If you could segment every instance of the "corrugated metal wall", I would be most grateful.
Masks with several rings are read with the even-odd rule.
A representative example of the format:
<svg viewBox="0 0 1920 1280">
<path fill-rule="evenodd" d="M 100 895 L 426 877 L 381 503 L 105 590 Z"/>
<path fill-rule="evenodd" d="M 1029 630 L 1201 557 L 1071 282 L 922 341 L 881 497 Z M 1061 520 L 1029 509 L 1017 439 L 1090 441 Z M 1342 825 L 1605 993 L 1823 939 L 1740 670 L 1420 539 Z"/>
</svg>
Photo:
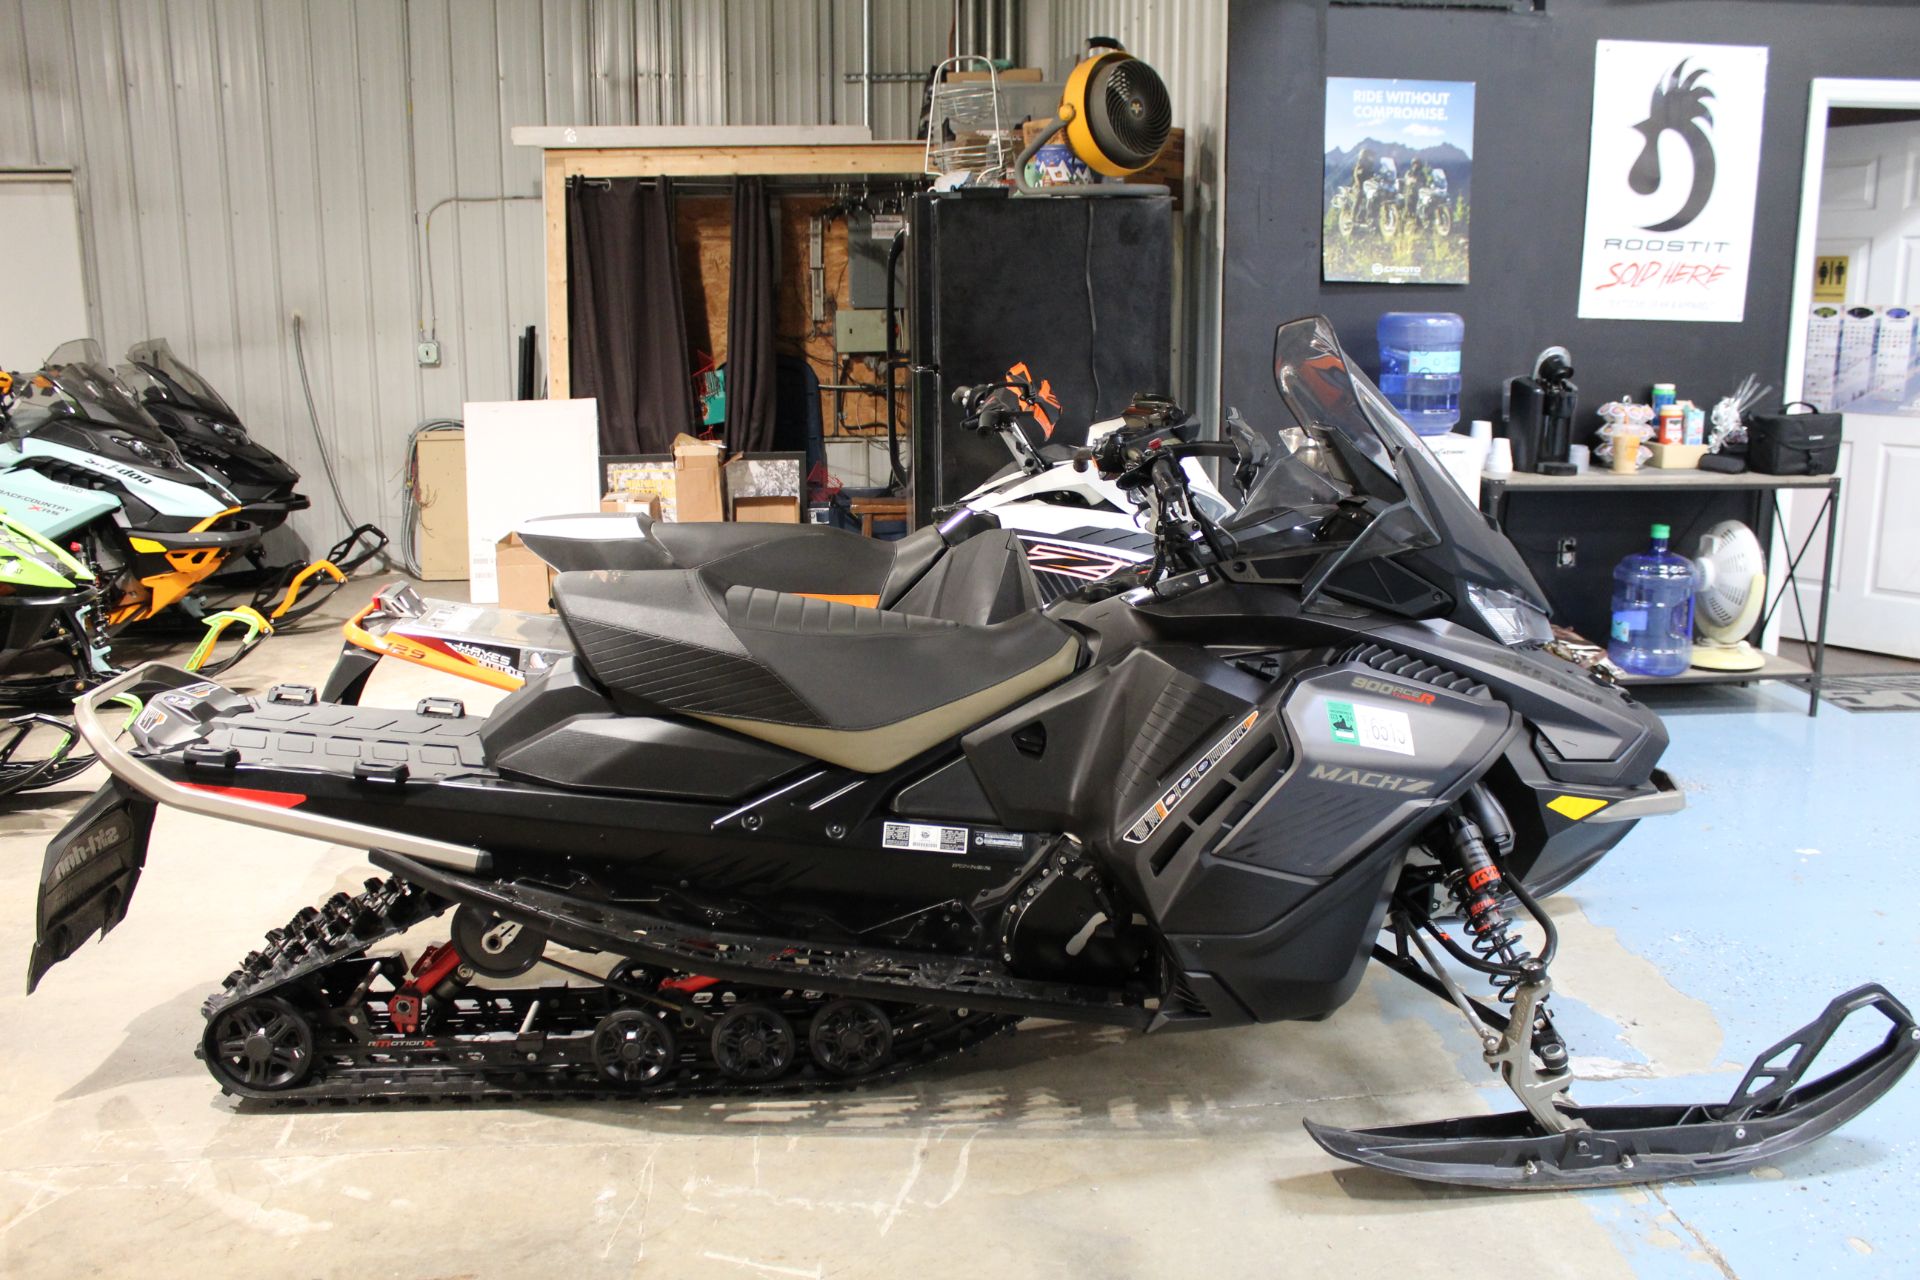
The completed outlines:
<svg viewBox="0 0 1920 1280">
<path fill-rule="evenodd" d="M 511 396 L 517 332 L 543 320 L 543 247 L 538 200 L 465 202 L 469 197 L 538 196 L 539 154 L 508 144 L 513 124 L 857 124 L 861 93 L 842 76 L 861 65 L 859 0 L 0 0 L 0 168 L 71 168 L 76 172 L 94 332 L 115 358 L 137 339 L 165 335 L 231 399 L 258 435 L 302 470 L 317 508 L 300 523 L 312 541 L 326 542 L 345 524 L 328 492 L 307 416 L 292 340 L 292 315 L 301 315 L 312 390 L 352 516 L 397 529 L 405 436 L 423 418 L 459 415 L 463 401 Z M 876 3 L 876 70 L 925 70 L 944 50 L 951 13 L 945 0 Z M 909 136 L 918 114 L 919 85 L 899 83 L 876 90 L 876 136 Z M 416 331 L 436 325 L 444 362 L 427 370 L 415 365 Z"/>
<path fill-rule="evenodd" d="M 1220 288 L 1224 219 L 1227 35 L 1227 0 L 1026 0 L 1023 28 L 1028 59 L 1046 67 L 1051 77 L 1060 77 L 1082 54 L 1089 36 L 1112 36 L 1160 73 L 1173 99 L 1173 122 L 1185 131 L 1187 178 L 1175 290 L 1176 394 L 1211 422 L 1219 410 Z"/>
<path fill-rule="evenodd" d="M 0 167 L 75 170 L 95 334 L 115 357 L 137 339 L 162 335 L 230 397 L 254 430 L 305 473 L 316 508 L 300 525 L 313 541 L 327 541 L 345 524 L 325 486 L 292 344 L 293 315 L 302 316 L 312 392 L 352 516 L 397 529 L 405 436 L 423 418 L 459 415 L 463 401 L 511 396 L 517 332 L 544 319 L 540 212 L 537 195 L 538 155 L 507 142 L 513 124 L 858 124 L 862 32 L 860 0 L 0 0 Z M 1062 73 L 1089 32 L 1116 34 L 1163 73 L 1176 96 L 1176 122 L 1187 128 L 1191 183 L 1176 331 L 1191 335 L 1177 362 L 1191 403 L 1208 405 L 1217 382 L 1218 165 L 1224 107 L 1225 1 L 1025 0 L 1022 25 L 1028 57 Z M 951 0 L 875 0 L 876 72 L 922 72 L 944 55 L 953 14 Z M 881 83 L 875 90 L 875 136 L 910 137 L 919 114 L 919 83 Z M 421 329 L 437 331 L 443 364 L 417 368 L 413 346 Z"/>
</svg>

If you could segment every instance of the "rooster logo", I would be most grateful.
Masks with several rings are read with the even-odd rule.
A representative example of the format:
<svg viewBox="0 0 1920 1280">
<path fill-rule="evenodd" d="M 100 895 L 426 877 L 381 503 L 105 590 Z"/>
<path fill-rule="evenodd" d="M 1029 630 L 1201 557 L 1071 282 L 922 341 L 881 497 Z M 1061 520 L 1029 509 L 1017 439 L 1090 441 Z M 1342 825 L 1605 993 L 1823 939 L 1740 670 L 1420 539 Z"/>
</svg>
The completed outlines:
<svg viewBox="0 0 1920 1280">
<path fill-rule="evenodd" d="M 1716 174 L 1716 156 L 1706 129 L 1714 123 L 1707 101 L 1716 95 L 1701 82 L 1708 72 L 1704 67 L 1688 72 L 1684 58 L 1653 90 L 1648 118 L 1633 126 L 1645 139 L 1645 146 L 1629 172 L 1629 185 L 1636 194 L 1651 195 L 1663 185 L 1658 146 L 1661 135 L 1672 130 L 1687 143 L 1693 162 L 1692 186 L 1686 201 L 1673 216 L 1643 229 L 1655 232 L 1670 232 L 1690 224 L 1702 211 L 1711 198 Z"/>
</svg>

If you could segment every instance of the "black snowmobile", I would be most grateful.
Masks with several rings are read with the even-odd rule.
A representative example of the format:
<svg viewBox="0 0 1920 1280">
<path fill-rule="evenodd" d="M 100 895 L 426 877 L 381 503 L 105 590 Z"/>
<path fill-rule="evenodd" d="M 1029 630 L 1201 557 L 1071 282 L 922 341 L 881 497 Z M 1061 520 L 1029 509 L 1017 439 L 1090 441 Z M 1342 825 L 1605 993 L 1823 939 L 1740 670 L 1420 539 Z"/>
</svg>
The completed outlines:
<svg viewBox="0 0 1920 1280">
<path fill-rule="evenodd" d="M 149 339 L 131 346 L 116 373 L 181 453 L 196 468 L 214 478 L 240 501 L 245 518 L 264 535 L 282 526 L 291 514 L 308 509 L 311 501 L 298 490 L 299 472 L 248 433 L 239 415 L 204 377 L 179 358 L 165 339 Z M 318 561 L 275 566 L 268 563 L 260 543 L 245 551 L 252 572 L 237 575 L 229 567 L 218 586 L 258 588 L 251 606 L 279 624 L 293 623 L 313 610 L 352 573 L 384 548 L 387 536 L 373 525 L 361 525 L 350 532 Z M 320 583 L 318 590 L 305 591 L 316 578 Z"/>
<path fill-rule="evenodd" d="M 1656 765 L 1668 739 L 1658 719 L 1620 688 L 1552 651 L 1541 596 L 1515 551 L 1467 502 L 1316 319 L 1279 330 L 1275 370 L 1293 426 L 1204 443 L 1170 411 L 1139 416 L 1101 442 L 1094 464 L 1153 503 L 1157 556 L 1135 585 L 1108 584 L 990 625 L 797 596 L 695 569 L 561 574 L 555 598 L 576 650 L 481 718 L 438 698 L 404 711 L 331 705 L 288 685 L 257 699 L 149 665 L 80 700 L 78 723 L 114 778 L 48 847 L 28 985 L 126 912 L 158 804 L 367 849 L 386 877 L 298 913 L 209 998 L 201 1055 L 223 1090 L 266 1101 L 692 1095 L 820 1088 L 895 1077 L 1041 1015 L 1164 1032 L 1328 1016 L 1352 995 L 1371 957 L 1457 1006 L 1523 1110 L 1370 1132 L 1308 1127 L 1333 1155 L 1421 1178 L 1507 1188 L 1585 1186 L 1727 1171 L 1767 1161 L 1832 1129 L 1890 1089 L 1920 1051 L 1920 1027 L 1887 992 L 1862 986 L 1762 1057 L 1726 1104 L 1580 1108 L 1569 1099 L 1568 1051 L 1546 1006 L 1556 936 L 1537 899 L 1682 798 Z M 1893 1024 L 1878 1047 L 1817 1081 L 1803 1077 L 1842 1019 L 1870 1004 Z M 1247 495 L 1218 525 L 1193 509 L 1180 461 L 1228 457 Z M 448 911 L 448 938 L 409 963 L 379 944 Z M 960 557 L 987 529 L 946 552 L 949 577 L 1003 573 L 1002 556 Z M 1490 979 L 1500 998 L 1473 1000 L 1453 976 L 1462 968 Z M 1515 925 L 1537 920 L 1546 940 L 1533 955 Z M 542 960 L 558 978 L 516 983 Z"/>
<path fill-rule="evenodd" d="M 217 480 L 244 504 L 249 521 L 264 531 L 281 525 L 291 513 L 309 508 L 309 500 L 297 490 L 300 474 L 277 455 L 253 439 L 234 410 L 204 378 L 177 357 L 165 339 L 149 339 L 131 346 L 116 373 L 188 461 Z"/>
</svg>

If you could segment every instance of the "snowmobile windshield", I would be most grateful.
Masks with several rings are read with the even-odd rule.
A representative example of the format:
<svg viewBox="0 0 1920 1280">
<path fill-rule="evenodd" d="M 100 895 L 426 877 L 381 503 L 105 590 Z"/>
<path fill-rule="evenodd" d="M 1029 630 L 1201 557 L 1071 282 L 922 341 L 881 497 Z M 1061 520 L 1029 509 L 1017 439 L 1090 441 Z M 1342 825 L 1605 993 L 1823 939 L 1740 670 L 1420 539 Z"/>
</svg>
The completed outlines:
<svg viewBox="0 0 1920 1280">
<path fill-rule="evenodd" d="M 1263 455 L 1238 510 L 1225 526 L 1243 545 L 1266 531 L 1317 523 L 1345 501 L 1373 498 L 1389 506 L 1406 500 L 1395 457 L 1417 441 L 1365 376 L 1350 368 L 1327 321 L 1316 316 L 1282 325 L 1276 333 L 1275 379 L 1291 421 L 1277 424 L 1267 417 L 1258 427 L 1236 425 L 1241 439 L 1243 457 L 1253 448 Z"/>
<path fill-rule="evenodd" d="M 148 398 L 155 397 L 201 410 L 217 417 L 238 422 L 234 411 L 204 378 L 177 357 L 166 339 L 150 339 L 130 347 L 126 360 L 145 377 L 130 381 Z"/>
<path fill-rule="evenodd" d="M 1275 381 L 1291 423 L 1242 427 L 1242 457 L 1251 449 L 1266 455 L 1255 471 L 1238 512 L 1224 527 L 1247 552 L 1317 541 L 1350 563 L 1394 555 L 1458 603 L 1455 618 L 1479 629 L 1480 617 L 1470 600 L 1491 593 L 1514 596 L 1545 618 L 1547 601 L 1517 551 L 1469 502 L 1464 493 L 1366 375 L 1351 365 L 1325 317 L 1309 317 L 1279 326 L 1275 340 Z M 1343 506 L 1368 510 L 1366 521 L 1328 519 Z"/>
<path fill-rule="evenodd" d="M 113 374 L 98 344 L 88 339 L 64 343 L 51 354 L 42 370 L 29 380 L 22 404 L 43 409 L 49 417 L 71 417 L 98 424 L 123 427 L 166 446 L 167 439 L 130 390 Z"/>
</svg>

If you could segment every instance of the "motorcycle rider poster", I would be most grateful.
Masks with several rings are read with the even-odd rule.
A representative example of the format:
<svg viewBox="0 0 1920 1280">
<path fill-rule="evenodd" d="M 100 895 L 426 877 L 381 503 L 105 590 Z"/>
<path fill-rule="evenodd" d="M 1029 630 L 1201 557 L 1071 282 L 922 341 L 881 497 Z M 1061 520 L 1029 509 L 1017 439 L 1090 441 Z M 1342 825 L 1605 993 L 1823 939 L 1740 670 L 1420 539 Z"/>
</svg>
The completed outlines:
<svg viewBox="0 0 1920 1280">
<path fill-rule="evenodd" d="M 1462 284 L 1469 281 L 1470 200 L 1475 84 L 1464 82 L 1331 77 L 1327 80 L 1323 190 L 1323 280 L 1411 284 Z"/>
<path fill-rule="evenodd" d="M 1589 170 L 1578 314 L 1581 318 L 1741 322 L 1744 310 L 1756 198 L 1768 49 L 1759 47 L 1604 40 L 1597 42 Z"/>
</svg>

